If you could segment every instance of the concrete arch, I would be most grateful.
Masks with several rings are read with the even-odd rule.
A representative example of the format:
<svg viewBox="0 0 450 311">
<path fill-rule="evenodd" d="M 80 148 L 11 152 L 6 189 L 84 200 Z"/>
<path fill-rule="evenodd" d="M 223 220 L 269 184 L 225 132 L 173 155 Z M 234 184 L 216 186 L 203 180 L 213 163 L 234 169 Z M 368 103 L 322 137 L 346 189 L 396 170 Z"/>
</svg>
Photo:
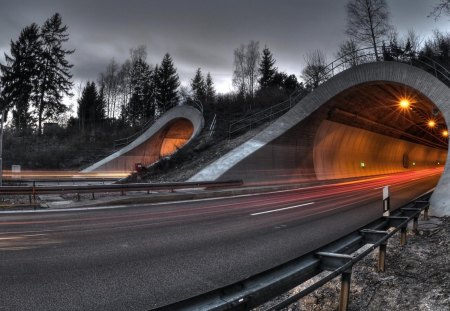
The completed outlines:
<svg viewBox="0 0 450 311">
<path fill-rule="evenodd" d="M 148 129 L 141 135 L 128 145 L 114 153 L 83 170 L 81 173 L 98 172 L 123 172 L 127 173 L 134 170 L 135 163 L 141 163 L 147 166 L 158 161 L 161 158 L 170 155 L 187 144 L 200 133 L 204 125 L 204 119 L 202 113 L 194 107 L 185 105 L 175 107 L 168 111 L 162 116 Z"/>
<path fill-rule="evenodd" d="M 343 71 L 327 81 L 299 102 L 292 109 L 250 140 L 230 152 L 207 167 L 191 178 L 190 181 L 207 180 L 213 180 L 238 176 L 233 174 L 239 168 L 239 176 L 245 180 L 250 178 L 250 174 L 254 174 L 255 169 L 263 169 L 262 163 L 273 160 L 267 154 L 265 159 L 261 159 L 261 150 L 267 149 L 270 143 L 271 152 L 275 152 L 284 139 L 283 135 L 293 128 L 300 122 L 334 97 L 346 90 L 359 85 L 376 81 L 390 82 L 405 85 L 421 93 L 440 109 L 448 128 L 450 119 L 450 88 L 432 75 L 418 68 L 405 64 L 393 62 L 377 62 L 365 64 Z M 431 200 L 434 213 L 438 215 L 450 215 L 450 197 L 447 190 L 450 185 L 449 161 L 446 161 L 445 171 L 438 184 Z M 253 168 L 251 173 L 242 170 L 244 161 Z M 297 151 L 291 146 L 283 148 L 285 153 L 291 148 L 293 154 Z M 289 160 L 283 160 L 285 167 L 289 168 Z M 426 155 L 429 151 L 415 151 Z M 397 150 L 398 146 L 389 146 L 393 150 Z M 417 146 L 405 146 L 405 148 L 413 149 Z M 304 136 L 305 141 L 312 138 Z"/>
</svg>

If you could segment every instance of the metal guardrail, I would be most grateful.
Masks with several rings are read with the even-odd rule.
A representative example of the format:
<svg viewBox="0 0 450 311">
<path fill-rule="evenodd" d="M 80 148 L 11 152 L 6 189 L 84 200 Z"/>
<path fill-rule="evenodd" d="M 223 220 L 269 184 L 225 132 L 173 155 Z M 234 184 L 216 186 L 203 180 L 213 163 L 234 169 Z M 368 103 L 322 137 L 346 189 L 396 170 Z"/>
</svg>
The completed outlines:
<svg viewBox="0 0 450 311">
<path fill-rule="evenodd" d="M 379 56 L 377 60 L 373 47 L 366 47 L 348 53 L 334 60 L 323 68 L 319 75 L 320 79 L 317 81 L 310 79 L 305 82 L 306 88 L 312 90 L 333 76 L 352 67 L 362 64 L 380 61 L 392 61 L 404 63 L 423 69 L 424 67 L 433 73 L 437 78 L 450 86 L 450 71 L 440 64 L 432 59 L 424 55 L 403 55 L 393 56 L 393 48 L 389 46 L 385 47 L 379 44 L 377 50 Z M 272 120 L 291 109 L 298 101 L 300 94 L 292 95 L 288 100 L 281 103 L 260 111 L 250 116 L 231 122 L 229 126 L 229 138 L 237 133 L 268 120 Z M 389 53 L 390 59 L 384 59 L 385 53 Z"/>
<path fill-rule="evenodd" d="M 167 190 L 172 192 L 177 189 L 206 188 L 237 187 L 243 184 L 243 180 L 230 180 L 228 181 L 184 182 L 178 182 L 154 184 L 148 183 L 126 184 L 94 185 L 74 186 L 72 185 L 62 186 L 6 186 L 0 187 L 0 195 L 29 195 L 31 204 L 31 197 L 33 197 L 33 201 L 36 202 L 36 196 L 43 194 L 68 194 L 70 193 L 77 194 L 78 200 L 80 193 L 92 193 L 92 197 L 95 198 L 95 193 L 121 192 L 123 194 L 129 191 L 154 191 Z"/>
<path fill-rule="evenodd" d="M 188 299 L 169 305 L 155 309 L 159 311 L 198 310 L 248 310 L 257 307 L 271 299 L 288 291 L 324 271 L 332 272 L 312 285 L 287 299 L 265 310 L 278 310 L 288 306 L 322 286 L 341 274 L 341 296 L 338 310 L 347 310 L 349 299 L 349 294 L 352 266 L 374 250 L 379 247 L 378 268 L 380 272 L 385 271 L 385 262 L 388 239 L 400 230 L 401 246 L 406 244 L 407 225 L 412 219 L 413 223 L 413 231 L 417 232 L 419 215 L 424 211 L 424 218 L 428 219 L 429 199 L 431 193 L 425 195 L 420 199 L 394 211 L 390 216 L 381 218 L 338 240 L 305 255 L 267 271 L 263 272 L 231 285 Z M 350 255 L 367 244 L 372 244 L 369 248 L 354 256 Z"/>
</svg>

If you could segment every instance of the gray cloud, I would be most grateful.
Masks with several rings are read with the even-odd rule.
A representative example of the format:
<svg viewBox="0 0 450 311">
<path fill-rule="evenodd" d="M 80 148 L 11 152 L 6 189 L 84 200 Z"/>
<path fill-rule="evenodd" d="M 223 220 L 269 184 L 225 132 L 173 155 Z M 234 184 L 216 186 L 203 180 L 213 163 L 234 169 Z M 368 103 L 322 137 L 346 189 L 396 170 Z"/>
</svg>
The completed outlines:
<svg viewBox="0 0 450 311">
<path fill-rule="evenodd" d="M 253 40 L 258 40 L 263 48 L 265 44 L 273 51 L 279 69 L 298 76 L 304 64 L 303 57 L 309 50 L 320 49 L 326 52 L 329 60 L 333 58 L 338 44 L 345 39 L 345 1 L 317 0 L 178 0 L 120 1 L 116 0 L 86 1 L 51 1 L 20 0 L 2 3 L 0 14 L 0 52 L 9 51 L 9 41 L 16 38 L 23 27 L 33 22 L 41 24 L 55 12 L 61 13 L 64 23 L 69 26 L 70 39 L 68 47 L 77 49 L 70 59 L 75 66 L 73 70 L 75 80 L 94 80 L 112 58 L 121 64 L 129 55 L 129 49 L 142 44 L 147 46 L 149 63 L 159 63 L 166 51 L 172 55 L 180 76 L 185 83 L 192 77 L 196 68 L 201 67 L 204 72 L 211 72 L 220 90 L 228 91 L 231 84 L 233 50 L 241 44 Z M 430 34 L 433 28 L 438 28 L 444 31 L 448 30 L 448 18 L 444 17 L 437 23 L 426 17 L 433 5 L 433 1 L 390 0 L 393 23 L 401 35 L 412 27 L 423 36 Z"/>
</svg>

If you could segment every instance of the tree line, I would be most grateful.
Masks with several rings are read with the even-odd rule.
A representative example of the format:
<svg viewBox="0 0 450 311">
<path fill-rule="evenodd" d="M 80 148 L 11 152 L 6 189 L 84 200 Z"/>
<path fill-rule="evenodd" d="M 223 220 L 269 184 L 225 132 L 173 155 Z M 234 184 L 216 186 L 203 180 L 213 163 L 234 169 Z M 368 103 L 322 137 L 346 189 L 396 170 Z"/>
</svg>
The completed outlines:
<svg viewBox="0 0 450 311">
<path fill-rule="evenodd" d="M 160 63 L 153 65 L 148 62 L 146 46 L 131 49 L 129 58 L 120 65 L 113 58 L 97 79 L 80 86 L 76 112 L 77 116 L 72 118 L 69 123 L 85 133 L 108 121 L 120 122 L 121 126 L 138 127 L 156 118 L 181 102 L 198 102 L 204 107 L 206 114 L 218 112 L 231 111 L 236 107 L 236 113 L 248 113 L 277 103 L 294 93 L 308 92 L 330 77 L 325 53 L 319 50 L 310 51 L 304 57 L 305 65 L 299 76 L 303 81 L 299 81 L 296 75 L 280 71 L 276 66 L 276 60 L 268 46 L 261 49 L 258 41 L 250 41 L 234 49 L 232 83 L 236 92 L 228 94 L 217 94 L 211 74 L 202 72 L 202 68 L 198 68 L 189 83 L 189 87 L 182 87 L 172 57 L 167 52 Z M 56 121 L 69 110 L 63 103 L 63 97 L 72 95 L 74 88 L 71 71 L 73 66 L 66 58 L 75 51 L 64 48 L 69 38 L 68 27 L 62 23 L 61 17 L 57 12 L 40 26 L 34 23 L 24 28 L 17 39 L 10 44 L 10 53 L 5 55 L 6 63 L 0 65 L 0 108 L 10 112 L 13 127 L 18 130 L 36 129 L 41 134 L 43 122 L 50 120 Z M 377 60 L 408 60 L 415 57 L 428 57 L 450 68 L 450 35 L 436 30 L 431 38 L 424 40 L 411 29 L 405 37 L 400 37 L 390 22 L 390 14 L 386 0 L 349 0 L 346 5 L 347 17 L 346 40 L 340 44 L 334 56 L 340 59 L 346 69 L 367 61 L 360 47 L 370 45 Z M 442 14 L 449 14 L 449 0 L 441 0 L 430 14 L 437 18 Z"/>
<path fill-rule="evenodd" d="M 178 89 L 180 82 L 170 54 L 165 54 L 161 64 L 152 66 L 146 62 L 147 55 L 145 46 L 141 46 L 130 51 L 130 58 L 120 66 L 113 59 L 108 65 L 105 72 L 100 74 L 97 85 L 92 81 L 85 85 L 78 100 L 78 120 L 81 130 L 91 129 L 105 120 L 112 120 L 119 119 L 123 125 L 140 126 L 160 115 L 179 103 Z"/>
<path fill-rule="evenodd" d="M 71 95 L 72 83 L 70 69 L 74 66 L 67 61 L 66 56 L 72 54 L 75 50 L 67 50 L 62 46 L 68 39 L 67 26 L 63 25 L 60 14 L 54 14 L 51 18 L 47 19 L 41 27 L 34 23 L 24 28 L 16 41 L 11 41 L 10 55 L 5 54 L 6 64 L 0 64 L 1 78 L 1 108 L 12 112 L 12 123 L 15 128 L 22 130 L 29 128 L 30 124 L 37 124 L 37 132 L 41 133 L 43 122 L 65 112 L 68 108 L 62 103 L 63 95 Z"/>
</svg>

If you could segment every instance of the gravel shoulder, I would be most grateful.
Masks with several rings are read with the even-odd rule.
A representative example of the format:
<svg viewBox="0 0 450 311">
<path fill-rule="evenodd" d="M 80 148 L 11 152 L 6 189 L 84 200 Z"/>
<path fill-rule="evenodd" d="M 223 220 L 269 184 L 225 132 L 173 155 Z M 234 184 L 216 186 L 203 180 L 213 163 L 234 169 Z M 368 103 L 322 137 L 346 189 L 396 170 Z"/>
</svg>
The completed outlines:
<svg viewBox="0 0 450 311">
<path fill-rule="evenodd" d="M 383 274 L 376 272 L 377 257 L 378 251 L 373 252 L 353 267 L 349 310 L 389 310 L 450 311 L 450 217 L 436 218 L 432 217 L 429 222 L 421 221 L 419 225 L 419 232 L 417 236 L 409 231 L 407 246 L 401 247 L 398 234 L 389 240 L 386 262 L 386 270 Z M 337 278 L 284 310 L 293 311 L 311 311 L 315 310 L 330 311 L 337 310 L 340 290 L 340 279 Z M 294 289 L 289 293 L 274 300 L 256 309 L 260 311 L 265 310 L 269 305 L 303 289 L 315 280 L 311 280 L 306 283 Z"/>
</svg>

